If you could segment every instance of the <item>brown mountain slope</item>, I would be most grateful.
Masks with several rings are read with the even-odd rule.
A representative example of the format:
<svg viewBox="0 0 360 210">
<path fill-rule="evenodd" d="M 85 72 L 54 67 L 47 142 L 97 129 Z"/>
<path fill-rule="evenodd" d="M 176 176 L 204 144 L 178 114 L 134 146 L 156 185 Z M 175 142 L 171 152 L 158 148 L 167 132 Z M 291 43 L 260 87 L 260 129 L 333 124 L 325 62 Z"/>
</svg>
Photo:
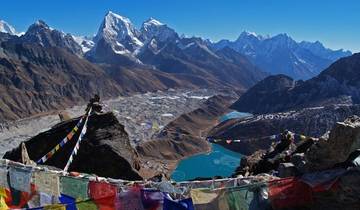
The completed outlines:
<svg viewBox="0 0 360 210">
<path fill-rule="evenodd" d="M 98 93 L 104 97 L 110 97 L 120 94 L 120 90 L 115 81 L 108 77 L 103 70 L 83 59 L 80 59 L 76 56 L 60 48 L 44 48 L 37 45 L 29 45 L 10 41 L 1 43 L 0 64 L 0 121 L 12 120 L 31 115 L 32 114 L 62 107 L 68 105 L 73 105 L 90 98 L 93 94 Z"/>
<path fill-rule="evenodd" d="M 172 160 L 177 160 L 194 154 L 208 151 L 210 147 L 208 143 L 205 139 L 207 133 L 217 122 L 217 118 L 224 113 L 227 109 L 229 98 L 222 96 L 214 96 L 206 101 L 201 107 L 189 113 L 185 113 L 170 123 L 163 129 L 161 133 L 156 136 L 154 136 L 152 140 L 141 145 L 137 148 L 140 154 L 147 156 Z"/>
</svg>

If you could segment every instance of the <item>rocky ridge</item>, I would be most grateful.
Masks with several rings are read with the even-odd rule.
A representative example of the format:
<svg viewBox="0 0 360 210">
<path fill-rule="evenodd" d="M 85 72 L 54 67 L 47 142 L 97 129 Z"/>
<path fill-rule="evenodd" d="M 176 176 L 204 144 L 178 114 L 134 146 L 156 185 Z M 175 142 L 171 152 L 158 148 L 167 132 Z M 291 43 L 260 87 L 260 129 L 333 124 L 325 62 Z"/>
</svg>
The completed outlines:
<svg viewBox="0 0 360 210">
<path fill-rule="evenodd" d="M 320 137 L 333 127 L 338 121 L 343 121 L 348 117 L 352 115 L 360 115 L 360 105 L 329 105 L 331 106 L 306 108 L 295 111 L 256 115 L 250 118 L 240 120 L 236 119 L 230 120 L 220 124 L 213 128 L 209 133 L 209 137 L 220 139 L 241 139 L 241 142 L 236 142 L 229 144 L 225 142 L 218 142 L 224 147 L 245 155 L 250 155 L 257 151 L 266 149 L 276 141 L 272 136 L 280 134 L 285 130 L 289 130 L 297 134 L 306 135 L 304 136 Z"/>
<path fill-rule="evenodd" d="M 250 89 L 236 102 L 231 106 L 232 108 L 242 112 L 261 113 L 268 113 L 279 112 L 309 107 L 322 106 L 332 104 L 357 104 L 360 100 L 359 85 L 360 55 L 359 53 L 339 60 L 326 69 L 318 76 L 306 81 L 295 81 L 288 77 L 280 75 L 268 77 Z M 273 84 L 277 84 L 277 89 L 272 87 Z"/>
<path fill-rule="evenodd" d="M 240 174 L 254 175 L 262 173 L 274 173 L 281 177 L 296 176 L 307 173 L 317 172 L 327 170 L 359 166 L 356 159 L 360 154 L 358 150 L 359 146 L 359 140 L 358 140 L 360 120 L 358 116 L 354 115 L 347 118 L 342 122 L 338 122 L 332 127 L 328 133 L 318 138 L 309 137 L 299 140 L 294 140 L 294 134 L 289 137 L 285 137 L 289 140 L 287 145 L 285 145 L 285 141 L 282 140 L 270 146 L 263 150 L 259 150 L 251 155 L 246 157 L 242 158 L 241 163 L 236 172 Z M 281 143 L 283 145 L 279 150 Z"/>
</svg>

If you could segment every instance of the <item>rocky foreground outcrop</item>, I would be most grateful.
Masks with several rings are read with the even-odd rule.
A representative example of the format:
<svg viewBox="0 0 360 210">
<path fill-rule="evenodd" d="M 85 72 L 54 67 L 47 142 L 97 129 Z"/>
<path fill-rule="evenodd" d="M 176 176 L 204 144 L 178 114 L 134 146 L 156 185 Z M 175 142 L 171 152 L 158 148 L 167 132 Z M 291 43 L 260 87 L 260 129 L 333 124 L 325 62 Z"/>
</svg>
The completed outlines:
<svg viewBox="0 0 360 210">
<path fill-rule="evenodd" d="M 319 142 L 309 149 L 305 154 L 306 163 L 306 168 L 311 171 L 317 170 L 321 170 L 326 169 L 332 167 L 337 164 L 344 162 L 348 160 L 350 154 L 360 148 L 360 117 L 356 116 L 348 117 L 344 122 L 338 122 L 330 132 L 328 135 L 323 138 L 320 138 Z M 357 155 L 356 151 L 353 155 Z"/>
<path fill-rule="evenodd" d="M 229 144 L 225 142 L 217 142 L 228 149 L 241 153 L 245 155 L 249 155 L 260 149 L 266 150 L 276 140 L 269 138 L 273 135 L 277 135 L 287 129 L 295 133 L 315 137 L 320 137 L 334 126 L 336 122 L 343 121 L 348 117 L 352 115 L 360 115 L 360 105 L 330 105 L 332 106 L 308 108 L 295 111 L 284 112 L 269 114 L 257 115 L 251 118 L 243 119 L 233 119 L 220 124 L 210 131 L 209 136 L 218 139 L 241 139 L 241 142 L 236 142 Z"/>
<path fill-rule="evenodd" d="M 309 137 L 298 142 L 294 141 L 293 137 L 291 137 L 286 140 L 281 140 L 276 146 L 272 146 L 265 150 L 260 150 L 247 157 L 242 158 L 240 166 L 236 170 L 237 174 L 250 175 L 248 174 L 254 175 L 262 173 L 271 173 L 276 174 L 281 177 L 285 177 L 292 176 L 326 170 L 337 168 L 346 168 L 350 166 L 359 166 L 355 159 L 360 156 L 360 117 L 355 115 L 348 118 L 343 122 L 337 122 L 335 126 L 331 129 L 329 133 L 318 139 Z"/>
<path fill-rule="evenodd" d="M 139 166 L 138 153 L 131 147 L 128 135 L 124 129 L 124 126 L 119 123 L 115 116 L 111 113 L 105 113 L 103 114 L 94 114 L 89 117 L 87 132 L 83 139 L 77 154 L 70 166 L 69 171 L 74 171 L 93 174 L 104 177 L 119 178 L 129 180 L 141 180 L 142 178 L 138 172 Z M 74 119 L 62 122 L 56 125 L 49 130 L 41 133 L 26 141 L 25 143 L 30 159 L 36 161 L 46 154 L 58 144 L 73 128 L 77 123 L 79 118 Z M 72 139 L 55 153 L 45 164 L 51 166 L 63 169 L 66 164 L 79 136 L 79 131 Z M 6 153 L 3 158 L 17 161 L 21 161 L 21 146 Z"/>
</svg>

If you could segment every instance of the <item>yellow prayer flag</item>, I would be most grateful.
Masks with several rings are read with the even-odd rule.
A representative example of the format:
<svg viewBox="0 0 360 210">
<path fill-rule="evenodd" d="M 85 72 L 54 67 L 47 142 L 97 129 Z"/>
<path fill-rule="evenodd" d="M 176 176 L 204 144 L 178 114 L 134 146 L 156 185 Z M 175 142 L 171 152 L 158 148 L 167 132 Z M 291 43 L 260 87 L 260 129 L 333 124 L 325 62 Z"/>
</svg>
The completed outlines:
<svg viewBox="0 0 360 210">
<path fill-rule="evenodd" d="M 9 209 L 9 208 L 6 203 L 5 200 L 6 196 L 6 192 L 5 188 L 0 188 L 0 210 L 5 210 Z"/>
<path fill-rule="evenodd" d="M 160 130 L 159 125 L 157 122 L 153 122 L 153 126 L 152 127 L 154 132 L 155 130 L 155 132 L 159 130 Z"/>
<path fill-rule="evenodd" d="M 0 197 L 2 197 L 6 198 L 7 194 L 6 196 L 6 192 L 5 188 L 0 188 Z"/>
<path fill-rule="evenodd" d="M 50 205 L 44 206 L 44 210 L 66 210 L 66 206 L 61 204 L 53 204 L 55 205 Z"/>
<path fill-rule="evenodd" d="M 0 210 L 8 210 L 9 208 L 6 203 L 5 200 L 5 198 L 1 196 L 0 199 Z"/>
</svg>

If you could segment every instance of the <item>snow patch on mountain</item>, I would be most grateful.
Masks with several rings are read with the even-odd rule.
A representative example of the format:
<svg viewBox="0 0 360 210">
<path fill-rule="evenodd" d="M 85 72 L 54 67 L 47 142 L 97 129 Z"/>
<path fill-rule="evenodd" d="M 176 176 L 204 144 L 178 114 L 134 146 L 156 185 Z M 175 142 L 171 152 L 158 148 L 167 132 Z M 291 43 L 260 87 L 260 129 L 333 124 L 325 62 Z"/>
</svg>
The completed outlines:
<svg viewBox="0 0 360 210">
<path fill-rule="evenodd" d="M 144 23 L 145 26 L 149 26 L 154 25 L 159 26 L 166 25 L 157 20 L 151 17 L 152 18 L 147 19 L 149 20 L 145 22 Z"/>
<path fill-rule="evenodd" d="M 11 25 L 6 22 L 2 20 L 0 20 L 0 32 L 5 33 L 7 33 L 11 35 L 17 35 L 16 30 Z"/>
<path fill-rule="evenodd" d="M 81 46 L 83 53 L 85 53 L 89 51 L 93 48 L 95 44 L 92 40 L 92 39 L 85 36 L 78 36 L 72 35 L 73 39 Z"/>
</svg>

